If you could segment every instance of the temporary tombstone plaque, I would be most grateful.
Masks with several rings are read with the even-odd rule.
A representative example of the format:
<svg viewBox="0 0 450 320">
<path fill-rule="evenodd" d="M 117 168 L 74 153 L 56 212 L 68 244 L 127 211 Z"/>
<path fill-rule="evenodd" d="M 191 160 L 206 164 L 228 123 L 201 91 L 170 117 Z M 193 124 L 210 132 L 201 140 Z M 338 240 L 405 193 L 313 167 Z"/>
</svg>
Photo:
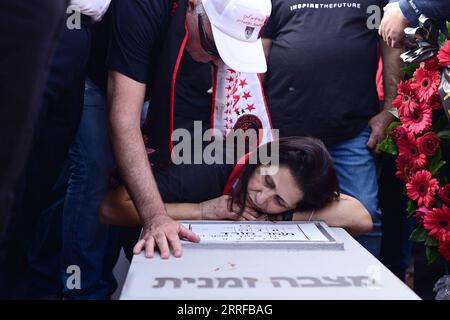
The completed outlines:
<svg viewBox="0 0 450 320">
<path fill-rule="evenodd" d="M 273 249 L 290 248 L 309 250 L 343 250 L 344 246 L 343 242 L 336 238 L 326 224 L 320 221 L 304 222 L 243 222 L 205 221 L 188 221 L 181 224 L 201 237 L 201 242 L 198 244 L 187 242 L 182 243 L 186 246 L 191 246 L 213 248 L 224 248 L 224 246 L 231 246 L 235 249 L 262 248 L 273 246 Z"/>
<path fill-rule="evenodd" d="M 165 260 L 158 258 L 146 259 L 143 254 L 134 256 L 120 299 L 222 300 L 269 299 L 287 300 L 292 299 L 418 299 L 417 295 L 395 276 L 346 232 L 339 228 L 330 228 L 322 222 L 301 223 L 297 222 L 198 222 L 186 221 L 184 225 L 200 235 L 202 240 L 199 244 L 183 243 L 184 249 L 182 257 Z"/>
</svg>

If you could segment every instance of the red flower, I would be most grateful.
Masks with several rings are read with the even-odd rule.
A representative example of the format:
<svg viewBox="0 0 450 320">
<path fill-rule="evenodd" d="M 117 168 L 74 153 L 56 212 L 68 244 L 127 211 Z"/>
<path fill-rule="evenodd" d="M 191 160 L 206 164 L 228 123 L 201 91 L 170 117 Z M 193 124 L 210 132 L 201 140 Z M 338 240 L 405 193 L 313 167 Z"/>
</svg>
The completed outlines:
<svg viewBox="0 0 450 320">
<path fill-rule="evenodd" d="M 415 171 L 411 168 L 410 164 L 410 160 L 405 157 L 401 156 L 397 157 L 396 162 L 397 171 L 395 174 L 399 179 L 406 183 L 410 178 L 411 176 Z"/>
<path fill-rule="evenodd" d="M 431 97 L 429 102 L 430 106 L 430 108 L 434 110 L 438 110 L 442 108 L 442 104 L 441 99 L 439 94 L 436 94 Z"/>
<path fill-rule="evenodd" d="M 394 127 L 390 134 L 390 135 L 396 142 L 407 138 L 408 130 L 403 126 L 398 126 Z"/>
<path fill-rule="evenodd" d="M 408 197 L 417 202 L 419 206 L 424 206 L 428 207 L 433 204 L 434 204 L 435 200 L 434 196 L 438 188 L 439 188 L 437 179 L 433 178 L 432 179 L 432 175 L 429 171 L 423 170 L 417 172 L 411 177 L 409 181 L 406 185 L 407 193 Z"/>
<path fill-rule="evenodd" d="M 441 66 L 450 66 L 450 41 L 447 41 L 438 54 L 438 56 Z"/>
<path fill-rule="evenodd" d="M 450 205 L 450 184 L 447 184 L 443 187 L 441 187 L 438 193 L 438 194 L 440 198 L 445 204 Z"/>
<path fill-rule="evenodd" d="M 438 249 L 439 253 L 447 260 L 450 261 L 450 241 L 441 241 L 439 244 Z"/>
<path fill-rule="evenodd" d="M 432 121 L 432 111 L 429 105 L 423 103 L 421 104 L 410 105 L 414 109 L 406 110 L 405 108 L 405 113 L 402 115 L 400 115 L 400 119 L 406 128 L 408 128 L 412 133 L 419 134 L 426 130 L 430 129 Z"/>
<path fill-rule="evenodd" d="M 408 133 L 405 138 L 397 141 L 398 148 L 399 152 L 399 158 L 404 158 L 399 161 L 402 161 L 404 165 L 409 167 L 410 169 L 415 171 L 421 169 L 425 167 L 427 163 L 427 159 L 426 155 L 420 152 L 417 141 L 412 133 Z"/>
<path fill-rule="evenodd" d="M 411 85 L 412 88 L 416 90 L 416 95 L 420 102 L 428 102 L 432 96 L 438 92 L 438 88 L 440 83 L 440 75 L 439 71 L 428 71 L 423 68 L 418 68 L 414 73 L 415 81 Z"/>
<path fill-rule="evenodd" d="M 423 206 L 416 210 L 416 213 L 415 217 L 417 218 L 418 222 L 422 224 L 425 217 L 426 216 L 432 212 L 431 210 Z"/>
<path fill-rule="evenodd" d="M 439 149 L 440 138 L 437 134 L 431 131 L 427 133 L 418 139 L 417 138 L 418 147 L 419 151 L 424 154 L 428 156 L 433 156 L 436 154 L 438 147 Z"/>
<path fill-rule="evenodd" d="M 432 57 L 434 58 L 429 59 L 423 63 L 423 68 L 428 71 L 439 71 L 440 69 L 440 65 L 439 60 L 437 56 Z"/>
<path fill-rule="evenodd" d="M 414 98 L 414 90 L 412 89 L 410 81 L 409 80 L 405 82 L 401 81 L 398 85 L 398 95 L 391 104 L 396 108 L 397 108 L 399 115 L 403 115 L 406 111 L 415 109 L 414 108 L 417 103 Z"/>
<path fill-rule="evenodd" d="M 429 235 L 440 241 L 450 241 L 450 208 L 444 205 L 440 208 L 434 208 L 431 213 L 427 214 L 424 218 L 424 228 L 429 230 Z"/>
</svg>

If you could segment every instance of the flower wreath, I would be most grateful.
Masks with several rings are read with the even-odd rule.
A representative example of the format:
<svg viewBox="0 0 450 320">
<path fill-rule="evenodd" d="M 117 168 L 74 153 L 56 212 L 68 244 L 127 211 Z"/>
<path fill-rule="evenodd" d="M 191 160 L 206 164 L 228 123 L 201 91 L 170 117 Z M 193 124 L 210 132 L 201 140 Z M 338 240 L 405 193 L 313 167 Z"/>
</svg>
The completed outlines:
<svg viewBox="0 0 450 320">
<path fill-rule="evenodd" d="M 438 91 L 441 80 L 440 72 L 442 68 L 450 68 L 450 41 L 447 41 L 436 56 L 420 64 L 418 68 L 410 70 L 413 77 L 405 82 L 401 81 L 398 86 L 398 95 L 393 102 L 393 113 L 398 120 L 389 125 L 387 138 L 378 146 L 383 151 L 396 156 L 396 176 L 405 183 L 405 193 L 409 199 L 407 209 L 409 216 L 414 216 L 417 221 L 417 228 L 412 232 L 410 240 L 425 243 L 428 262 L 433 263 L 440 255 L 450 262 L 450 185 L 448 179 L 442 173 L 442 167 L 447 163 L 442 159 L 441 139 L 450 139 L 450 131 L 445 130 L 448 123 L 445 115 L 437 118 L 442 108 L 441 98 Z"/>
</svg>

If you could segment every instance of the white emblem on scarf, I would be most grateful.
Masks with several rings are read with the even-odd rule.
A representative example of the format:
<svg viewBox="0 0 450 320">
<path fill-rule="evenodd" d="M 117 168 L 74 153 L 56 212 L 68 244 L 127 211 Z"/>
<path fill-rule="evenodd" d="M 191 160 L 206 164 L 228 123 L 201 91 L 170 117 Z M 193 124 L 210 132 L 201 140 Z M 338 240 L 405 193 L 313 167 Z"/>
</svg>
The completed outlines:
<svg viewBox="0 0 450 320">
<path fill-rule="evenodd" d="M 233 130 L 241 129 L 245 131 L 249 126 L 254 129 L 259 128 L 259 145 L 269 142 L 273 140 L 273 135 L 270 117 L 266 103 L 261 82 L 257 74 L 238 72 L 234 70 L 223 63 L 216 68 L 214 106 L 213 127 L 220 130 L 225 137 Z"/>
</svg>

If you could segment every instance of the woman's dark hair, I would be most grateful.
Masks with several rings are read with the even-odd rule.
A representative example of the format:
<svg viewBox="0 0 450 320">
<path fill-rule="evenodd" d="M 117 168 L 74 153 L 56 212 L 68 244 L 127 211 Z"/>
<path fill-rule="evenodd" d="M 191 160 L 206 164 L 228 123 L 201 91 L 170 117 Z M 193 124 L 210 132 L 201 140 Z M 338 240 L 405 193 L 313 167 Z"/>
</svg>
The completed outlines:
<svg viewBox="0 0 450 320">
<path fill-rule="evenodd" d="M 325 146 L 319 139 L 308 137 L 297 137 L 293 136 L 279 139 L 279 165 L 289 168 L 297 184 L 304 194 L 303 199 L 297 204 L 296 211 L 316 210 L 322 208 L 329 203 L 339 197 L 340 191 L 332 159 Z M 236 187 L 232 193 L 232 203 L 238 203 L 243 213 L 245 207 L 247 196 L 247 189 L 249 181 L 254 172 L 261 164 L 259 152 L 254 152 L 252 157 L 257 157 L 256 161 L 250 161 L 250 163 L 257 163 L 247 165 Z M 266 146 L 272 153 L 271 143 Z M 274 157 L 271 153 L 269 157 Z"/>
</svg>

